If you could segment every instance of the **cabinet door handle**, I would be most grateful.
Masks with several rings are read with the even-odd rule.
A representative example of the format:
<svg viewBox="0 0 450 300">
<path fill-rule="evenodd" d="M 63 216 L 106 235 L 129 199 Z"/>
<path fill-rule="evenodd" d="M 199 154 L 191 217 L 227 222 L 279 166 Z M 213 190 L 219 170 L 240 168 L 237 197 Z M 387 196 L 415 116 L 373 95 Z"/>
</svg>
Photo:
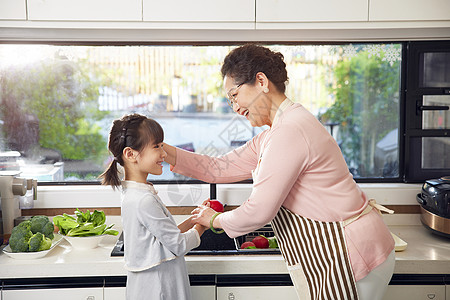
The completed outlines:
<svg viewBox="0 0 450 300">
<path fill-rule="evenodd" d="M 440 110 L 449 110 L 449 106 L 420 106 L 419 105 L 418 110 L 423 111 Z"/>
</svg>

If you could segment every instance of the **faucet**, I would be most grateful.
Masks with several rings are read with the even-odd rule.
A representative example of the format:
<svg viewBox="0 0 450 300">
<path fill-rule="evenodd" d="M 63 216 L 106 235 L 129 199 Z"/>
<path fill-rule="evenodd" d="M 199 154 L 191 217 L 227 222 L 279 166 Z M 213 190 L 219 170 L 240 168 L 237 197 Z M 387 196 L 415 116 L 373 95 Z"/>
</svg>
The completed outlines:
<svg viewBox="0 0 450 300">
<path fill-rule="evenodd" d="M 17 177 L 20 173 L 15 171 L 0 171 L 0 192 L 1 208 L 3 223 L 3 233 L 6 239 L 9 237 L 14 226 L 14 219 L 21 216 L 21 212 L 18 198 L 15 196 L 24 196 L 28 190 L 33 190 L 33 200 L 37 200 L 37 180 Z"/>
</svg>

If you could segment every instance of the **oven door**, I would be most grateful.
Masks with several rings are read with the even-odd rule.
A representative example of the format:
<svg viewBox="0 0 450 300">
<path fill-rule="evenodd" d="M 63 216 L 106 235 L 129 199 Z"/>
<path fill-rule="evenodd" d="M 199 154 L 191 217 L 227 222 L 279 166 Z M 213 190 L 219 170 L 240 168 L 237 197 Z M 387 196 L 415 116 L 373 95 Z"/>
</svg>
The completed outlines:
<svg viewBox="0 0 450 300">
<path fill-rule="evenodd" d="M 407 81 L 405 103 L 406 110 L 405 117 L 405 182 L 421 182 L 429 178 L 438 178 L 450 174 L 450 45 L 450 41 L 443 42 L 410 42 L 407 63 Z"/>
</svg>

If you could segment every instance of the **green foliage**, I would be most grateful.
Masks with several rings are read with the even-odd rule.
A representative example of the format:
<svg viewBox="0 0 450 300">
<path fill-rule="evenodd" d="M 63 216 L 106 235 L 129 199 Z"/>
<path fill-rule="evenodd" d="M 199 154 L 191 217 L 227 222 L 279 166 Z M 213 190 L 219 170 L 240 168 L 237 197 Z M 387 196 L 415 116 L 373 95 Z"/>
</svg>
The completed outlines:
<svg viewBox="0 0 450 300">
<path fill-rule="evenodd" d="M 360 51 L 349 59 L 345 58 L 338 62 L 334 72 L 336 80 L 336 85 L 329 88 L 335 97 L 335 102 L 321 117 L 322 121 L 336 122 L 340 124 L 340 139 L 342 143 L 341 149 L 348 165 L 356 169 L 361 177 L 375 176 L 380 175 L 378 170 L 374 170 L 374 155 L 376 143 L 393 129 L 398 128 L 400 72 L 399 62 L 395 62 L 392 66 L 388 61 L 383 61 L 384 53 L 379 56 L 374 55 L 370 57 L 367 51 Z"/>
<path fill-rule="evenodd" d="M 68 232 L 72 229 L 78 226 L 79 224 L 75 218 L 71 216 L 64 213 L 63 215 L 59 215 L 54 217 L 53 220 L 54 224 L 58 227 L 61 234 L 66 236 Z"/>
<path fill-rule="evenodd" d="M 107 227 L 105 223 L 106 217 L 103 211 L 99 211 L 95 210 L 92 214 L 88 209 L 86 212 L 82 212 L 77 208 L 75 212 L 76 218 L 72 216 L 65 214 L 53 217 L 53 221 L 63 235 L 72 236 L 92 236 L 106 234 L 113 235 L 117 235 L 118 231 L 111 229 L 114 225 L 114 224 Z"/>
<path fill-rule="evenodd" d="M 64 159 L 80 160 L 88 158 L 96 158 L 106 150 L 106 143 L 100 133 L 100 127 L 94 124 L 103 117 L 104 113 L 98 111 L 97 102 L 101 81 L 95 78 L 101 78 L 87 62 L 83 60 L 75 62 L 60 58 L 51 59 L 32 66 L 10 68 L 2 71 L 0 75 L 1 90 L 2 112 L 4 119 L 8 119 L 8 115 L 35 115 L 39 121 L 39 145 L 44 148 L 54 149 L 59 151 Z M 6 140 L 9 132 L 5 132 Z"/>
</svg>

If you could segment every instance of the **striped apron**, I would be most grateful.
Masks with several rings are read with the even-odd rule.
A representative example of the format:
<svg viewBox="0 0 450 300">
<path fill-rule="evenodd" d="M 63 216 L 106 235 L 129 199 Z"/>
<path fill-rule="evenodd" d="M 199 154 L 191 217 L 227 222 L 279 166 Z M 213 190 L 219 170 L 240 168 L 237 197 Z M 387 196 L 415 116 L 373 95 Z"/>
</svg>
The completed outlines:
<svg viewBox="0 0 450 300">
<path fill-rule="evenodd" d="M 355 280 L 348 256 L 342 222 L 324 222 L 312 220 L 298 215 L 285 208 L 281 207 L 278 213 L 271 223 L 277 238 L 279 246 L 286 263 L 295 288 L 300 299 L 328 299 L 332 300 L 345 299 L 358 299 Z"/>
<path fill-rule="evenodd" d="M 370 199 L 367 206 L 360 214 L 341 222 L 327 222 L 317 221 L 300 216 L 283 207 L 279 211 L 271 223 L 277 238 L 279 246 L 286 263 L 298 295 L 300 299 L 328 299 L 332 300 L 345 299 L 358 299 L 356 285 L 347 250 L 344 231 L 344 227 L 350 224 L 374 209 L 381 215 L 381 210 L 391 214 L 394 212 L 376 203 L 375 199 Z"/>
</svg>

